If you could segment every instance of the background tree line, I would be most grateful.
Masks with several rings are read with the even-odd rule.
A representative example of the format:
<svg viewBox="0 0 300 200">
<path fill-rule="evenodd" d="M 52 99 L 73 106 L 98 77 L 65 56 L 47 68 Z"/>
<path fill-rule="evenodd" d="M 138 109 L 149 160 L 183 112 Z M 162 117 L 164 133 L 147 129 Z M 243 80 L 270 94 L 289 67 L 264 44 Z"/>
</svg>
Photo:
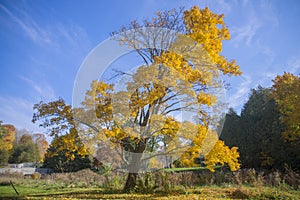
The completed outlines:
<svg viewBox="0 0 300 200">
<path fill-rule="evenodd" d="M 226 116 L 226 120 L 222 131 L 221 138 L 229 146 L 235 146 L 239 147 L 240 157 L 240 161 L 243 168 L 253 168 L 276 169 L 282 170 L 287 165 L 299 171 L 300 167 L 300 145 L 299 141 L 300 137 L 300 77 L 289 73 L 285 73 L 281 76 L 277 76 L 273 81 L 273 86 L 270 88 L 264 88 L 259 85 L 256 89 L 252 89 L 249 95 L 249 99 L 245 104 L 239 116 L 232 108 Z"/>
<path fill-rule="evenodd" d="M 45 152 L 48 147 L 48 143 L 44 134 L 37 133 L 35 134 L 31 134 L 25 129 L 18 130 L 12 125 L 6 124 L 2 126 L 0 122 L 0 165 L 5 166 L 9 163 L 15 163 L 32 162 L 34 163 L 43 162 Z"/>
</svg>

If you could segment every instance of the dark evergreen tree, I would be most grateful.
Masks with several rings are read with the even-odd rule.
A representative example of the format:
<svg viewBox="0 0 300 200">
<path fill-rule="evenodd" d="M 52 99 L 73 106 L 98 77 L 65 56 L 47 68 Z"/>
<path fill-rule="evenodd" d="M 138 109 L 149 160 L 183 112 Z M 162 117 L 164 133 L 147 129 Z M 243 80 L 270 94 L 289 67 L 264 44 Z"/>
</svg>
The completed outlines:
<svg viewBox="0 0 300 200">
<path fill-rule="evenodd" d="M 222 140 L 226 143 L 225 144 L 231 147 L 236 146 L 236 145 L 240 146 L 241 139 L 240 135 L 241 133 L 242 135 L 241 130 L 240 121 L 241 123 L 240 117 L 231 107 L 226 115 L 225 120 L 220 138 Z"/>
<path fill-rule="evenodd" d="M 297 148 L 283 139 L 282 135 L 284 128 L 280 120 L 281 115 L 278 110 L 275 101 L 270 96 L 270 89 L 259 86 L 257 89 L 252 89 L 250 95 L 249 99 L 242 109 L 241 116 L 238 116 L 231 108 L 228 112 L 221 135 L 221 139 L 229 146 L 237 146 L 239 149 L 242 167 L 247 168 L 283 169 L 286 163 L 294 168 L 299 168 L 300 155 L 299 148 Z"/>
</svg>

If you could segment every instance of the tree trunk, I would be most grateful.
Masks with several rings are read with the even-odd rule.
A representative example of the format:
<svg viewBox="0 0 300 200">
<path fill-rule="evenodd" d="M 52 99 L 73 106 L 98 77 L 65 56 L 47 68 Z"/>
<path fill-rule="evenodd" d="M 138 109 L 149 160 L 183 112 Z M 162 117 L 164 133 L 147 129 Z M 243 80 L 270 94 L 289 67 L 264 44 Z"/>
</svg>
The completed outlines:
<svg viewBox="0 0 300 200">
<path fill-rule="evenodd" d="M 123 192 L 127 192 L 126 193 L 131 191 L 135 188 L 137 179 L 138 173 L 131 173 L 131 171 L 128 175 L 127 180 L 125 186 L 123 190 Z"/>
<path fill-rule="evenodd" d="M 123 190 L 125 192 L 129 192 L 133 190 L 136 185 L 136 183 L 140 166 L 141 165 L 141 161 L 142 153 L 134 153 L 130 156 L 132 156 L 132 159 L 130 165 L 128 167 L 129 172 L 125 186 Z"/>
<path fill-rule="evenodd" d="M 129 172 L 125 186 L 123 189 L 123 192 L 129 192 L 133 190 L 135 188 L 137 180 L 138 174 L 141 164 L 141 159 L 144 151 L 146 147 L 146 142 L 144 141 L 140 141 L 142 142 L 139 142 L 136 148 L 134 153 L 131 154 L 131 158 L 132 158 L 130 163 L 128 166 L 128 170 Z"/>
</svg>

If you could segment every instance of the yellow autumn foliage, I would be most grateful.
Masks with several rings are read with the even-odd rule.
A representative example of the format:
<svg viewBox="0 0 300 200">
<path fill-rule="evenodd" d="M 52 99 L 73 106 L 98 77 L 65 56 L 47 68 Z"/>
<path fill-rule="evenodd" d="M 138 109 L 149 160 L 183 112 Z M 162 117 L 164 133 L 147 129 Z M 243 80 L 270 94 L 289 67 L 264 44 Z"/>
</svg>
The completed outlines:
<svg viewBox="0 0 300 200">
<path fill-rule="evenodd" d="M 293 142 L 300 143 L 300 86 L 300 77 L 289 73 L 285 73 L 281 76 L 278 75 L 273 81 L 272 91 L 271 95 L 275 100 L 278 105 L 279 110 L 282 114 L 281 120 L 285 125 L 285 131 L 283 132 L 283 136 L 285 140 Z"/>
<path fill-rule="evenodd" d="M 53 152 L 47 151 L 45 155 L 45 157 L 52 158 L 50 157 L 56 156 L 60 153 L 63 152 L 65 156 L 68 160 L 74 160 L 75 158 L 75 154 L 77 154 L 83 157 L 84 157 L 89 154 L 89 153 L 85 147 L 80 140 L 80 139 L 77 133 L 74 129 L 71 129 L 70 133 L 54 138 L 54 139 L 51 144 L 51 146 L 56 150 Z"/>
<path fill-rule="evenodd" d="M 133 48 L 143 59 L 144 63 L 132 71 L 120 73 L 121 78 L 113 84 L 102 81 L 93 81 L 80 108 L 73 109 L 74 118 L 68 118 L 72 125 L 78 123 L 81 139 L 89 145 L 89 149 L 94 149 L 101 141 L 110 144 L 110 150 L 116 150 L 116 153 L 124 163 L 136 173 L 144 162 L 149 158 L 150 167 L 161 166 L 161 161 L 154 158 L 155 154 L 179 158 L 184 166 L 196 166 L 194 159 L 201 155 L 205 156 L 205 162 L 209 169 L 213 171 L 213 166 L 227 163 L 231 170 L 235 170 L 239 168 L 237 147 L 229 148 L 220 140 L 212 123 L 216 123 L 220 116 L 214 116 L 210 114 L 219 108 L 218 96 L 211 90 L 222 87 L 222 83 L 219 78 L 221 73 L 229 75 L 241 75 L 239 67 L 234 60 L 227 61 L 225 57 L 221 55 L 222 49 L 222 41 L 230 39 L 229 31 L 223 19 L 223 15 L 214 14 L 208 8 L 200 9 L 195 6 L 177 18 L 173 16 L 177 12 L 164 13 L 159 12 L 153 20 L 144 22 L 149 27 L 157 26 L 162 28 L 177 27 L 184 27 L 174 40 L 168 37 L 169 31 L 159 29 L 149 29 L 145 34 L 136 21 L 132 23 L 129 31 L 122 29 L 120 33 L 119 42 Z M 75 133 L 71 132 L 66 135 L 54 140 L 52 145 L 56 146 L 58 150 L 68 149 L 66 156 L 70 159 L 74 159 L 72 152 L 77 151 L 81 155 L 86 154 L 86 149 L 81 145 L 73 145 L 78 142 Z M 171 44 L 163 46 L 161 50 L 159 45 L 170 41 Z M 62 106 L 66 108 L 67 118 L 70 112 L 69 107 Z M 150 44 L 155 47 L 151 48 L 144 44 Z M 138 154 L 149 155 L 144 157 Z"/>
<path fill-rule="evenodd" d="M 6 132 L 0 139 L 0 149 L 6 150 L 8 151 L 12 150 L 15 137 L 15 130 L 16 130 L 14 126 L 12 125 L 1 125 L 6 131 L 4 132 Z"/>
<path fill-rule="evenodd" d="M 210 11 L 208 7 L 203 9 L 199 9 L 196 5 L 190 9 L 184 12 L 184 23 L 187 30 L 187 35 L 196 41 L 203 46 L 219 69 L 225 74 L 241 75 L 241 72 L 238 66 L 234 60 L 227 61 L 225 57 L 221 55 L 222 49 L 222 40 L 230 40 L 230 34 L 229 30 L 224 21 L 224 15 L 216 14 Z"/>
<path fill-rule="evenodd" d="M 209 169 L 213 171 L 213 166 L 217 164 L 224 165 L 226 162 L 232 171 L 239 168 L 237 147 L 229 148 L 222 141 L 218 140 L 218 134 L 209 125 L 212 118 L 205 109 L 217 106 L 218 100 L 214 93 L 209 92 L 208 88 L 218 88 L 220 83 L 218 79 L 220 75 L 220 70 L 223 74 L 238 75 L 242 74 L 234 60 L 228 61 L 221 55 L 222 47 L 222 40 L 230 40 L 230 33 L 223 19 L 223 15 L 214 14 L 208 8 L 200 9 L 196 6 L 183 13 L 183 22 L 187 32 L 183 36 L 178 36 L 169 49 L 159 51 L 153 50 L 148 57 L 150 62 L 140 66 L 128 76 L 125 82 L 120 81 L 117 85 L 110 84 L 100 81 L 93 81 L 91 88 L 83 104 L 92 107 L 96 107 L 97 124 L 101 127 L 97 138 L 102 138 L 110 142 L 113 147 L 118 144 L 126 144 L 128 149 L 134 152 L 134 148 L 144 147 L 146 152 L 145 141 L 151 141 L 163 145 L 160 149 L 175 157 L 180 157 L 183 165 L 188 166 L 198 165 L 193 160 L 201 155 L 205 155 L 205 162 Z M 200 110 L 199 115 L 200 124 L 189 121 L 180 121 L 170 113 L 186 109 Z M 143 45 L 132 32 L 122 36 L 119 41 L 137 49 Z M 154 166 L 159 165 L 156 159 L 152 158 L 150 163 Z M 157 18 L 161 19 L 163 15 L 159 13 Z"/>
</svg>

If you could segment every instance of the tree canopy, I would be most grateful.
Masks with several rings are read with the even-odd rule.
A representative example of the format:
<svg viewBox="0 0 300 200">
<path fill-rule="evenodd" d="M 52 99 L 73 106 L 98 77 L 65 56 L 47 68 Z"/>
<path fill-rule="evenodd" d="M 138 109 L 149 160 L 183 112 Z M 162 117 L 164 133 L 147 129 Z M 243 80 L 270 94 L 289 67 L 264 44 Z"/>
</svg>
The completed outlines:
<svg viewBox="0 0 300 200">
<path fill-rule="evenodd" d="M 2 121 L 0 121 L 0 165 L 7 165 L 9 158 L 11 152 L 13 148 L 15 133 L 15 127 L 11 125 L 5 124 L 6 125 L 2 125 Z"/>
<path fill-rule="evenodd" d="M 278 105 L 279 110 L 282 115 L 281 120 L 285 125 L 286 129 L 283 134 L 285 140 L 296 143 L 300 144 L 300 87 L 300 77 L 289 73 L 285 73 L 281 76 L 276 76 L 273 81 L 272 92 L 272 96 L 275 100 Z"/>
<path fill-rule="evenodd" d="M 144 63 L 136 68 L 128 71 L 117 70 L 118 81 L 113 83 L 102 81 L 92 81 L 90 90 L 86 91 L 86 96 L 81 106 L 72 108 L 62 100 L 47 103 L 41 102 L 35 105 L 35 112 L 33 121 L 42 120 L 41 125 L 50 128 L 51 135 L 64 134 L 67 129 L 71 133 L 76 129 L 87 149 L 92 153 L 105 142 L 123 161 L 121 167 L 129 171 L 129 175 L 124 190 L 128 191 L 134 188 L 138 171 L 152 168 L 154 162 L 158 167 L 163 167 L 174 159 L 178 159 L 184 165 L 194 165 L 193 160 L 201 155 L 205 156 L 205 162 L 209 169 L 213 171 L 213 166 L 227 163 L 231 170 L 235 170 L 239 168 L 237 147 L 230 148 L 218 139 L 217 127 L 221 117 L 221 111 L 224 106 L 219 94 L 223 87 L 220 77 L 221 73 L 231 75 L 241 75 L 239 67 L 234 60 L 229 61 L 221 55 L 222 47 L 222 41 L 230 39 L 229 31 L 223 19 L 223 15 L 215 14 L 207 8 L 203 9 L 194 7 L 189 10 L 158 12 L 152 20 L 144 20 L 142 24 L 135 21 L 112 34 L 112 38 L 136 52 L 142 59 Z"/>
<path fill-rule="evenodd" d="M 16 130 L 14 126 L 12 125 L 7 125 L 9 124 L 1 125 L 0 123 L 1 127 L 0 144 L 0 149 L 3 149 L 9 151 L 13 148 L 13 146 L 15 135 L 15 130 Z"/>
<path fill-rule="evenodd" d="M 28 134 L 23 134 L 19 141 L 14 143 L 13 149 L 9 159 L 10 164 L 11 163 L 16 163 L 31 162 L 38 163 L 36 162 L 40 161 L 40 157 L 37 144 L 33 141 L 32 136 Z"/>
<path fill-rule="evenodd" d="M 60 136 L 56 136 L 52 142 L 45 155 L 44 164 L 43 166 L 51 169 L 57 172 L 72 172 L 91 167 L 91 161 L 89 155 L 81 141 L 75 129 L 72 129 L 70 133 Z"/>
</svg>

